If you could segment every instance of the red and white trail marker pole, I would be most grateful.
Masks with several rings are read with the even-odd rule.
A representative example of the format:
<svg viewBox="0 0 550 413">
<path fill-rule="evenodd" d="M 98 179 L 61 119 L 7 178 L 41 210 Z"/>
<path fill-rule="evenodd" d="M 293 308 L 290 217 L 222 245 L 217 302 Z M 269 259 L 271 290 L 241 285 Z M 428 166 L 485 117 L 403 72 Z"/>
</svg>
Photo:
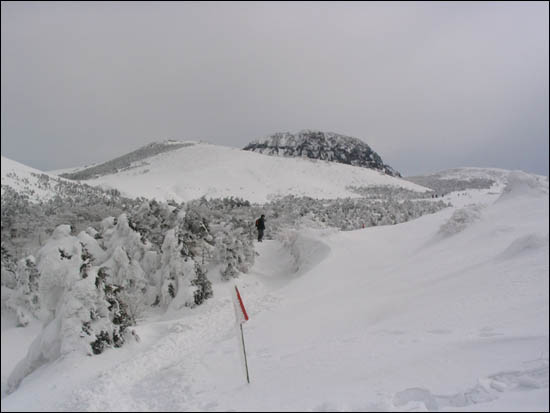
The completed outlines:
<svg viewBox="0 0 550 413">
<path fill-rule="evenodd" d="M 249 318 L 244 305 L 242 298 L 238 289 L 235 284 L 235 293 L 233 296 L 233 300 L 235 309 L 236 317 L 236 321 L 240 328 L 240 333 L 242 349 L 244 357 L 244 366 L 245 366 L 247 382 L 250 383 L 250 379 L 248 369 L 246 353 L 242 324 L 246 322 Z"/>
</svg>

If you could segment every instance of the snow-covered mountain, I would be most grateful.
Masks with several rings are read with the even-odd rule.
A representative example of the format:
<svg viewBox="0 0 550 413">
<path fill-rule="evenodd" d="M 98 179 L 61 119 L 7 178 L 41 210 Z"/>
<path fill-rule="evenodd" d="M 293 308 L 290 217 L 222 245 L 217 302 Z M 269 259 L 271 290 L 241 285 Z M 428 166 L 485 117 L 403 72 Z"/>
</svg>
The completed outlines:
<svg viewBox="0 0 550 413">
<path fill-rule="evenodd" d="M 172 199 L 178 202 L 199 198 L 238 197 L 254 202 L 263 203 L 278 197 L 287 195 L 308 196 L 315 198 L 337 198 L 358 196 L 349 187 L 390 186 L 424 193 L 427 189 L 418 185 L 373 169 L 355 167 L 339 163 L 299 158 L 275 157 L 249 151 L 205 143 L 204 142 L 171 142 L 172 150 L 140 157 L 137 161 L 124 156 L 90 169 L 84 169 L 71 176 L 87 178 L 86 183 L 103 187 L 117 189 L 127 196 L 153 198 L 163 201 Z M 144 153 L 148 147 L 144 147 L 136 152 Z"/>
<path fill-rule="evenodd" d="M 256 152 L 274 156 L 297 157 L 316 159 L 329 161 L 378 170 L 391 176 L 401 177 L 401 174 L 382 161 L 381 157 L 360 139 L 330 132 L 325 132 L 314 130 L 303 130 L 297 133 L 276 133 L 267 137 L 254 141 L 245 146 L 244 150 Z"/>
</svg>

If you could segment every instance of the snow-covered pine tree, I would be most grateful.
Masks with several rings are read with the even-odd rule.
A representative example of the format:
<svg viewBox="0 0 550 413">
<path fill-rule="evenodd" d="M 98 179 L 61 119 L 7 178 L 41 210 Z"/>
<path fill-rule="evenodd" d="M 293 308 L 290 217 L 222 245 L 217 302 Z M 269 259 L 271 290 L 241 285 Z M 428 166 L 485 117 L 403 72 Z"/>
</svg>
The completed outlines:
<svg viewBox="0 0 550 413">
<path fill-rule="evenodd" d="M 159 303 L 165 308 L 179 309 L 185 306 L 195 306 L 194 289 L 191 283 L 196 277 L 194 260 L 187 254 L 188 248 L 177 234 L 175 229 L 170 229 L 166 233 L 162 247 L 161 266 L 154 276 L 157 287 L 157 294 L 159 298 Z"/>
<path fill-rule="evenodd" d="M 18 262 L 15 274 L 16 282 L 14 289 L 10 292 L 9 297 L 6 301 L 6 305 L 7 309 L 15 312 L 18 327 L 23 327 L 27 326 L 31 319 L 39 317 L 40 301 L 38 289 L 38 285 L 40 274 L 37 269 L 35 263 L 35 259 L 32 255 L 22 259 Z"/>
<path fill-rule="evenodd" d="M 46 362 L 55 360 L 59 357 L 76 351 L 85 354 L 96 354 L 105 348 L 105 344 L 121 345 L 124 341 L 125 331 L 129 324 L 127 319 L 123 318 L 124 306 L 114 288 L 108 289 L 109 284 L 101 279 L 102 272 L 93 266 L 88 267 L 85 262 L 92 263 L 93 257 L 90 253 L 83 254 L 82 244 L 79 238 L 72 235 L 70 225 L 62 225 L 57 227 L 51 237 L 37 253 L 36 266 L 40 273 L 38 288 L 42 309 L 45 313 L 46 324 L 41 332 L 31 345 L 26 357 L 18 364 L 8 379 L 8 391 L 13 391 L 24 377 Z M 86 268 L 84 278 L 80 268 Z M 105 343 L 98 345 L 98 340 Z M 95 249 L 101 249 L 96 244 Z"/>
<path fill-rule="evenodd" d="M 12 289 L 16 288 L 17 283 L 16 278 L 16 264 L 12 255 L 3 241 L 1 244 L 1 286 L 7 288 Z"/>
<path fill-rule="evenodd" d="M 196 278 L 191 281 L 191 285 L 195 287 L 194 296 L 194 301 L 196 305 L 200 305 L 207 299 L 213 296 L 212 284 L 208 279 L 206 275 L 206 271 L 202 265 L 196 262 L 195 263 L 195 270 Z"/>
</svg>

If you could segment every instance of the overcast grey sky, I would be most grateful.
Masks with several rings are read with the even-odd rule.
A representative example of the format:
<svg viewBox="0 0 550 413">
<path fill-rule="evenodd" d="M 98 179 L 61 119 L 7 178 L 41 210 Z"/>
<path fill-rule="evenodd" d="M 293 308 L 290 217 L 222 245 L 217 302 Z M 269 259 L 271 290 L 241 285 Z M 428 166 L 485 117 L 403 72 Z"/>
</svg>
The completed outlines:
<svg viewBox="0 0 550 413">
<path fill-rule="evenodd" d="M 1 154 L 44 171 L 105 161 L 148 143 L 169 138 L 201 140 L 237 148 L 274 132 L 317 129 L 350 135 L 364 140 L 390 165 L 407 176 L 462 166 L 481 166 L 523 170 L 548 176 L 549 165 L 549 2 L 402 2 L 233 2 L 213 3 L 49 2 L 1 2 Z"/>
</svg>

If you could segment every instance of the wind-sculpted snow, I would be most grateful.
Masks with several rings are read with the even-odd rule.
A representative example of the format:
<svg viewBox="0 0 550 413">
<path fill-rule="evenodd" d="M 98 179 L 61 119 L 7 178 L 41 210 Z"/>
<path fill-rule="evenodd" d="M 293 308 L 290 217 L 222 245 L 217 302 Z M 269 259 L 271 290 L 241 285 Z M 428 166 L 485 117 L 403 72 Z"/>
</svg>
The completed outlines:
<svg viewBox="0 0 550 413">
<path fill-rule="evenodd" d="M 311 231 L 300 231 L 287 230 L 280 233 L 278 238 L 282 244 L 288 251 L 293 260 L 293 275 L 299 275 L 309 271 L 327 257 L 330 252 L 330 247 L 322 241 L 319 237 L 312 234 L 308 235 Z"/>
<path fill-rule="evenodd" d="M 480 215 L 483 208 L 483 206 L 477 204 L 473 204 L 457 210 L 453 212 L 453 215 L 449 219 L 449 220 L 442 225 L 439 230 L 439 234 L 446 236 L 451 236 L 458 233 L 462 231 L 480 219 Z"/>
<path fill-rule="evenodd" d="M 521 171 L 511 171 L 507 177 L 507 181 L 502 193 L 498 201 L 501 202 L 522 196 L 543 197 L 548 197 L 549 192 L 548 189 L 549 188 L 548 179 L 543 177 L 525 173 Z"/>
<path fill-rule="evenodd" d="M 534 233 L 519 237 L 510 243 L 510 244 L 499 256 L 499 258 L 504 259 L 511 259 L 515 258 L 519 255 L 523 254 L 527 254 L 540 249 L 544 248 L 548 249 L 549 242 L 549 238 L 548 233 L 545 237 L 535 233 Z"/>
</svg>

